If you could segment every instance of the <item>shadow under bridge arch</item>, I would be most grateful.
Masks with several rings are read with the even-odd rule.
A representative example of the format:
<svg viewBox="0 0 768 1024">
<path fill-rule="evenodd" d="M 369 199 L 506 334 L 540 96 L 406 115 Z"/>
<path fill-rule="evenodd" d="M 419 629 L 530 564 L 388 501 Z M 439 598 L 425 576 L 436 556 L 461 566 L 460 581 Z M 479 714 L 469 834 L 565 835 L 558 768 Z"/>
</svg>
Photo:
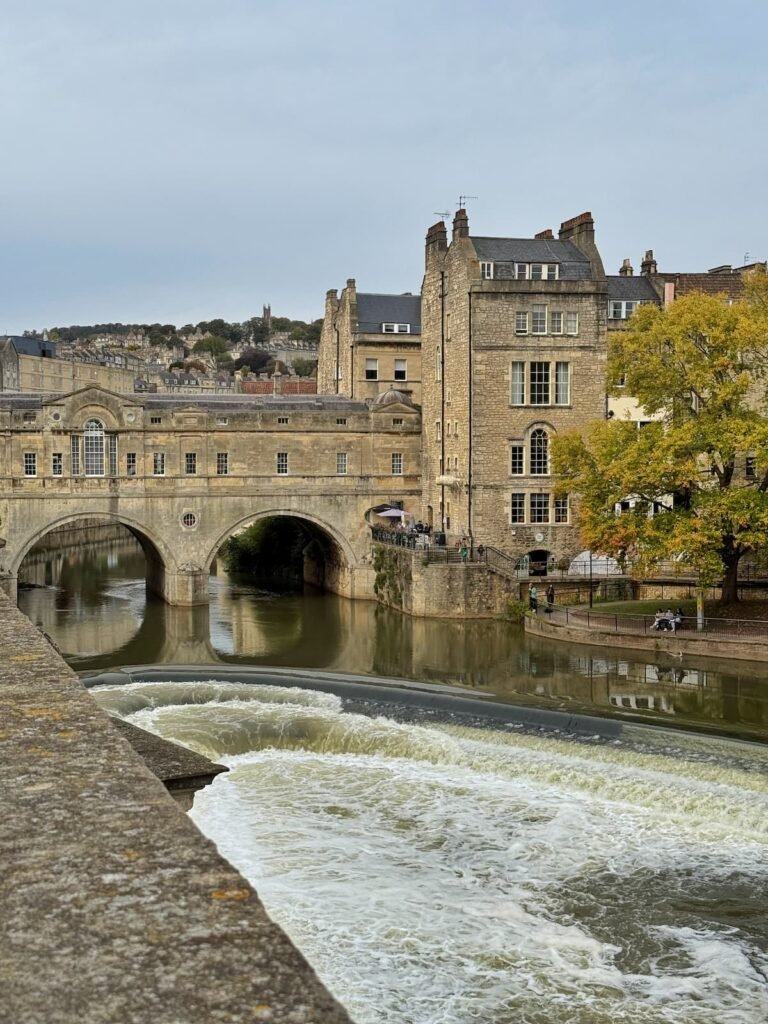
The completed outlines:
<svg viewBox="0 0 768 1024">
<path fill-rule="evenodd" d="M 291 585 L 309 584 L 329 592 L 350 596 L 352 569 L 357 559 L 349 541 L 331 524 L 311 515 L 287 509 L 272 509 L 242 517 L 219 535 L 208 557 L 205 569 L 212 570 L 216 558 L 221 557 L 228 569 Z"/>
<path fill-rule="evenodd" d="M 94 513 L 80 512 L 66 515 L 50 521 L 34 531 L 22 541 L 14 557 L 11 568 L 13 576 L 18 577 L 23 563 L 38 548 L 46 544 L 46 538 L 57 547 L 65 551 L 68 545 L 81 549 L 89 539 L 104 541 L 104 530 L 111 527 L 124 529 L 140 546 L 146 561 L 146 584 L 148 590 L 160 596 L 164 596 L 166 569 L 173 564 L 173 555 L 162 540 L 143 524 L 121 514 L 105 512 Z"/>
</svg>

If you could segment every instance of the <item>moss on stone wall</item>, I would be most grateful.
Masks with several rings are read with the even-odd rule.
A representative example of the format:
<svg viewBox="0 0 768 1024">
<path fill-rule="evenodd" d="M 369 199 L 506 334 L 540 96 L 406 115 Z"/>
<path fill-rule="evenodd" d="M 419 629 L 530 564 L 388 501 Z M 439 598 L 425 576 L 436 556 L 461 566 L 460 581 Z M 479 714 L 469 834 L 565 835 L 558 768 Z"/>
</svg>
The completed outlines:
<svg viewBox="0 0 768 1024">
<path fill-rule="evenodd" d="M 404 591 L 412 583 L 411 558 L 410 552 L 404 552 L 400 549 L 383 545 L 375 545 L 373 551 L 373 565 L 375 572 L 373 588 L 378 601 L 387 606 L 404 610 Z"/>
</svg>

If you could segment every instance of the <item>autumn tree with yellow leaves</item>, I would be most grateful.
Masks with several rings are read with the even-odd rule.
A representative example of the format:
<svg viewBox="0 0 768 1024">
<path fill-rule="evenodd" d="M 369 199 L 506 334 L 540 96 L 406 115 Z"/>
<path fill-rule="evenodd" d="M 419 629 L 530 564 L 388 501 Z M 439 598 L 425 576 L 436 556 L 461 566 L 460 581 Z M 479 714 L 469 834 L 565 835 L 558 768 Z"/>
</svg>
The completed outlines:
<svg viewBox="0 0 768 1024">
<path fill-rule="evenodd" d="M 640 429 L 632 422 L 615 419 L 593 422 L 584 435 L 574 432 L 553 438 L 553 468 L 559 477 L 559 488 L 580 494 L 582 533 L 588 548 L 631 561 L 636 571 L 648 571 L 657 560 L 679 556 L 696 570 L 702 585 L 722 581 L 722 602 L 736 602 L 738 566 L 745 553 L 768 548 L 768 274 L 758 271 L 747 275 L 741 300 L 729 304 L 726 297 L 692 293 L 665 308 L 643 304 L 633 314 L 626 331 L 616 332 L 609 341 L 608 381 L 622 383 L 621 392 L 634 396 L 647 415 L 659 417 Z M 634 497 L 634 508 L 617 515 L 618 504 Z"/>
</svg>

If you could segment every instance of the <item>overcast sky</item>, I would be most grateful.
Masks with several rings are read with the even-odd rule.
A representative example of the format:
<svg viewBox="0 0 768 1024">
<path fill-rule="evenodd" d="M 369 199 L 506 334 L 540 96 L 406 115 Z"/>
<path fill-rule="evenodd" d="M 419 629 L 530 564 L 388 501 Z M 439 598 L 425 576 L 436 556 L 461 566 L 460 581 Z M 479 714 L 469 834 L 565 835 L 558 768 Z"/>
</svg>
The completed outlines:
<svg viewBox="0 0 768 1024">
<path fill-rule="evenodd" d="M 0 332 L 102 321 L 188 323 L 219 316 L 235 321 L 259 314 L 264 302 L 277 314 L 306 319 L 322 316 L 324 292 L 355 276 L 360 291 L 419 291 L 425 234 L 439 211 L 455 211 L 459 194 L 467 194 L 471 234 L 524 237 L 590 209 L 608 273 L 628 255 L 638 272 L 643 250 L 653 247 L 661 270 L 694 270 L 768 256 L 766 168 L 768 151 L 768 5 L 762 0 L 671 0 L 629 4 L 592 0 L 484 0 L 378 0 L 3 0 L 0 27 L 2 162 L 0 196 Z"/>
</svg>

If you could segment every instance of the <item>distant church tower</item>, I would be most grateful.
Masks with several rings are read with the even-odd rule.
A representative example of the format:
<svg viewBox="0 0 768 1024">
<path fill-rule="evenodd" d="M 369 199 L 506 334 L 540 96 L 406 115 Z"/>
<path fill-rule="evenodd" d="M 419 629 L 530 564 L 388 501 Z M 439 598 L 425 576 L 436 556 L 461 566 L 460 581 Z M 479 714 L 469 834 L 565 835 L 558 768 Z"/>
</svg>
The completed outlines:
<svg viewBox="0 0 768 1024">
<path fill-rule="evenodd" d="M 271 305 L 263 305 L 263 312 L 262 317 L 266 330 L 267 336 L 271 335 Z"/>
</svg>

